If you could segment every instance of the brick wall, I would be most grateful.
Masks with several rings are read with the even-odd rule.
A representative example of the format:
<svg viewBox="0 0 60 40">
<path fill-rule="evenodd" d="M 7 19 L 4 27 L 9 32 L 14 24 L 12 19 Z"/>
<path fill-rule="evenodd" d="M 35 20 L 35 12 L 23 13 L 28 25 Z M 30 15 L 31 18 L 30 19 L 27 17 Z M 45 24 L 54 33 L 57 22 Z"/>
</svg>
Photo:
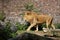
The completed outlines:
<svg viewBox="0 0 60 40">
<path fill-rule="evenodd" d="M 41 12 L 47 14 L 48 14 L 54 17 L 54 22 L 56 23 L 60 23 L 60 0 L 3 0 L 2 3 L 4 3 L 3 6 L 4 6 L 3 9 L 6 14 L 7 19 L 10 18 L 10 19 L 14 19 L 15 21 L 20 20 L 21 16 L 18 15 L 21 13 L 23 13 L 24 10 L 25 12 L 24 8 L 25 10 L 24 5 L 24 4 L 30 2 L 34 4 L 34 7 L 38 9 L 40 13 Z M 0 5 L 0 9 L 1 11 L 1 7 Z M 0 4 L 1 5 L 1 1 Z M 16 18 L 17 18 L 17 19 L 16 20 Z"/>
</svg>

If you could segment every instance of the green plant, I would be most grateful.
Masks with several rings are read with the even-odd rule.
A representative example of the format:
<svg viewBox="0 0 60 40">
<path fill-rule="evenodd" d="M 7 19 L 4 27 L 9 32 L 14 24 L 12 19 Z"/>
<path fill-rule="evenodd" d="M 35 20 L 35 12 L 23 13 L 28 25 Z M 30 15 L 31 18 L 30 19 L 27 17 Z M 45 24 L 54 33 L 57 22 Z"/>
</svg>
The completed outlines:
<svg viewBox="0 0 60 40">
<path fill-rule="evenodd" d="M 38 12 L 40 11 L 36 8 L 35 8 L 33 3 L 26 3 L 24 6 L 27 11 L 31 11 Z"/>
<path fill-rule="evenodd" d="M 27 26 L 28 25 L 21 24 L 17 22 L 16 25 L 18 28 L 18 30 L 26 30 Z"/>
<path fill-rule="evenodd" d="M 46 27 L 46 26 L 45 22 L 43 25 L 42 23 L 42 27 Z"/>
<path fill-rule="evenodd" d="M 0 19 L 2 22 L 5 18 L 5 13 L 4 12 L 0 12 Z"/>
<path fill-rule="evenodd" d="M 57 27 L 55 28 L 60 29 L 60 23 L 58 23 L 54 25 Z"/>
<path fill-rule="evenodd" d="M 6 26 L 4 30 L 5 33 L 7 33 L 6 36 L 7 34 L 8 38 L 12 38 L 11 37 L 13 38 L 16 37 L 17 33 L 16 32 L 12 32 L 10 28 L 12 26 L 9 20 L 7 23 L 6 21 Z"/>
<path fill-rule="evenodd" d="M 34 7 L 33 3 L 28 3 L 24 5 L 24 6 L 27 11 L 31 11 L 35 8 Z"/>
</svg>

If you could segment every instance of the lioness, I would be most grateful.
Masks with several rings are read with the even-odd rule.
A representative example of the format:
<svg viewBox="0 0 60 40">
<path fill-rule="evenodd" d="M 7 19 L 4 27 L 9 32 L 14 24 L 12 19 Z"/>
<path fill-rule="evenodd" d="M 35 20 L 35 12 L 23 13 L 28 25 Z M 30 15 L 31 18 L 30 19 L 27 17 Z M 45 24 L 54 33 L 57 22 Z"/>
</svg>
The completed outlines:
<svg viewBox="0 0 60 40">
<path fill-rule="evenodd" d="M 36 27 L 36 31 L 38 31 L 38 25 L 38 24 L 42 23 L 46 23 L 46 27 L 48 28 L 50 24 L 52 28 L 55 29 L 55 27 L 52 22 L 53 20 L 53 18 L 51 16 L 47 15 L 42 15 L 44 14 L 38 15 L 37 13 L 31 12 L 27 11 L 29 12 L 25 12 L 25 13 L 24 17 L 23 17 L 25 21 L 29 22 L 31 24 L 28 28 L 27 31 L 29 31 L 33 26 L 37 25 Z"/>
</svg>

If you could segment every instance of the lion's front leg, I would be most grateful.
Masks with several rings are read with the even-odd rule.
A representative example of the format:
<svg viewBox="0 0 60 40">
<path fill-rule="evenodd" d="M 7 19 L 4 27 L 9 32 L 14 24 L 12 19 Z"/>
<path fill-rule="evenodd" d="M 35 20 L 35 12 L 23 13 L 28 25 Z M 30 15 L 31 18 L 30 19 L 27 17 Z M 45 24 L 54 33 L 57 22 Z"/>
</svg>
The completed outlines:
<svg viewBox="0 0 60 40">
<path fill-rule="evenodd" d="M 38 26 L 37 24 L 35 32 L 38 31 Z"/>
<path fill-rule="evenodd" d="M 27 30 L 28 31 L 34 26 L 37 24 L 35 23 L 34 23 L 30 25 Z"/>
</svg>

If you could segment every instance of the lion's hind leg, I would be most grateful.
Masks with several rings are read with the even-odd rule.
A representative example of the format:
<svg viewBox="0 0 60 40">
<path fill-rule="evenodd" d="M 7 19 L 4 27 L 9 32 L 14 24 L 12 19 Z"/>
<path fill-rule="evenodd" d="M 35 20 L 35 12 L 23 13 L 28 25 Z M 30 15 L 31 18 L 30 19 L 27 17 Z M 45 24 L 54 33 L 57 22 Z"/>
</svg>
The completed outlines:
<svg viewBox="0 0 60 40">
<path fill-rule="evenodd" d="M 54 30 L 55 28 L 55 27 L 52 23 L 51 26 Z"/>
</svg>

